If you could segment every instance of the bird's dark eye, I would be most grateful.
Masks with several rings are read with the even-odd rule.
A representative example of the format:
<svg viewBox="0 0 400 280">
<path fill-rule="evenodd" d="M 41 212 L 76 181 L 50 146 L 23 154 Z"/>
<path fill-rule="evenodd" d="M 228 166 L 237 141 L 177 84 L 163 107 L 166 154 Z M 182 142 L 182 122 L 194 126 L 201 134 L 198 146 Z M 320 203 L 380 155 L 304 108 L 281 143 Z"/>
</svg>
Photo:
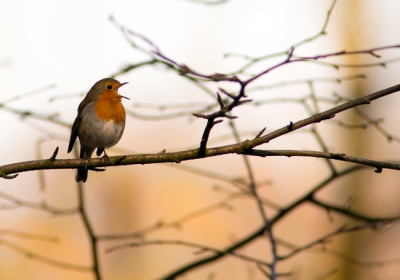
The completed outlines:
<svg viewBox="0 0 400 280">
<path fill-rule="evenodd" d="M 107 85 L 107 89 L 112 89 L 112 86 L 111 85 Z"/>
</svg>

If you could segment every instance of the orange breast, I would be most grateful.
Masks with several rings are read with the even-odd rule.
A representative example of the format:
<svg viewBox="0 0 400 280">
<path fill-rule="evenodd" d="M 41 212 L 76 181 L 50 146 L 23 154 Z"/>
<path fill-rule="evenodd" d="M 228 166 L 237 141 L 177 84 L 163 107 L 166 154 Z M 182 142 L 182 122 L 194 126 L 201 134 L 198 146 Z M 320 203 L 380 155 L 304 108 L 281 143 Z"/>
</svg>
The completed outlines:
<svg viewBox="0 0 400 280">
<path fill-rule="evenodd" d="M 115 93 L 111 92 L 107 92 L 100 95 L 95 105 L 95 109 L 97 117 L 102 120 L 113 120 L 116 124 L 120 124 L 125 121 L 125 111 L 123 106 L 121 102 L 121 96 Z"/>
</svg>

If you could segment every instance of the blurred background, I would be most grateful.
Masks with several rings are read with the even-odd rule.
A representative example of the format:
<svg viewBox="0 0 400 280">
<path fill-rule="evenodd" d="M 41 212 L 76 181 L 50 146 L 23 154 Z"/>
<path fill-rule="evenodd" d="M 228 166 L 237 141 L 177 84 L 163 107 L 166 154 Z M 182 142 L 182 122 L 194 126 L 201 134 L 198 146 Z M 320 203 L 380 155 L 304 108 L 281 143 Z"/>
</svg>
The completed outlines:
<svg viewBox="0 0 400 280">
<path fill-rule="evenodd" d="M 57 158 L 72 158 L 66 151 L 72 122 L 81 99 L 96 81 L 118 73 L 126 67 L 148 60 L 150 56 L 131 46 L 120 26 L 143 35 L 159 47 L 164 55 L 202 73 L 233 73 L 249 61 L 238 54 L 255 58 L 288 50 L 292 45 L 321 32 L 332 0 L 225 1 L 215 6 L 206 1 L 173 0 L 99 1 L 0 1 L 0 77 L 2 88 L 0 96 L 2 128 L 0 151 L 0 165 L 51 157 L 56 147 L 61 148 Z M 157 279 L 189 262 L 210 254 L 189 247 L 176 245 L 156 245 L 132 247 L 105 253 L 112 246 L 145 240 L 182 240 L 221 249 L 248 235 L 261 225 L 262 221 L 254 200 L 244 195 L 233 195 L 239 191 L 230 180 L 248 180 L 244 159 L 236 154 L 184 163 L 112 167 L 103 172 L 91 172 L 83 188 L 86 208 L 96 235 L 114 235 L 141 232 L 135 238 L 99 241 L 100 269 L 103 279 Z M 64 210 L 75 209 L 79 203 L 74 169 L 22 173 L 14 180 L 0 180 L 0 279 L 94 279 L 91 272 L 61 267 L 28 255 L 28 251 L 58 262 L 89 267 L 92 263 L 89 240 L 80 215 L 67 212 L 57 214 L 42 210 L 46 206 Z M 378 67 L 375 63 L 394 60 L 399 57 L 399 50 L 380 51 L 381 61 L 366 55 L 342 57 L 332 61 L 345 65 L 363 64 L 369 67 L 332 67 L 315 63 L 292 64 L 277 69 L 252 84 L 248 96 L 263 104 L 259 106 L 247 105 L 235 109 L 233 114 L 239 117 L 234 122 L 242 140 L 253 138 L 264 126 L 269 132 L 308 116 L 301 103 L 271 102 L 279 98 L 300 98 L 314 93 L 320 97 L 333 98 L 334 93 L 347 98 L 356 98 L 397 84 L 400 63 L 394 61 Z M 113 155 L 180 151 L 198 146 L 206 122 L 189 114 L 215 102 L 215 96 L 161 65 L 150 65 L 116 76 L 120 82 L 130 82 L 119 91 L 131 100 L 122 100 L 129 114 L 123 139 L 107 153 Z M 294 273 L 289 279 L 397 279 L 400 270 L 399 255 L 400 229 L 396 224 L 382 231 L 365 231 L 337 237 L 330 245 L 361 263 L 383 261 L 383 265 L 362 265 L 317 250 L 304 252 L 279 264 L 278 271 Z M 399 2 L 394 0 L 338 0 L 326 28 L 327 34 L 294 50 L 296 55 L 308 56 L 345 50 L 349 51 L 398 44 L 400 32 Z M 318 128 L 329 150 L 377 160 L 398 160 L 399 142 L 386 140 L 388 135 L 399 136 L 398 125 L 400 119 L 398 94 L 391 94 L 362 109 L 376 120 L 381 118 L 385 134 L 370 126 L 365 129 L 348 129 L 331 122 L 322 123 Z M 399 212 L 399 171 L 384 170 L 380 175 L 368 169 L 336 181 L 317 195 L 325 201 L 376 217 L 396 216 Z M 281 207 L 293 202 L 330 175 L 329 168 L 323 159 L 273 157 L 249 159 L 263 198 Z M 275 235 L 300 247 L 347 222 L 344 216 L 327 213 L 311 205 L 304 205 L 276 225 Z M 185 275 L 182 279 L 266 279 L 255 265 L 233 257 L 226 257 Z M 321 150 L 314 136 L 306 129 L 274 140 L 261 147 L 265 149 Z M 226 119 L 212 130 L 210 147 L 236 143 Z M 238 252 L 270 262 L 270 246 L 267 239 L 260 238 Z M 282 56 L 251 66 L 243 77 L 259 72 L 286 58 Z M 235 92 L 239 87 L 228 83 L 204 83 L 212 94 L 220 87 Z M 338 119 L 351 124 L 366 122 L 350 112 L 345 112 Z M 299 80 L 303 82 L 285 86 L 256 89 L 278 83 Z M 152 48 L 136 36 L 127 36 L 146 49 Z M 276 213 L 273 207 L 265 207 L 270 218 Z M 320 109 L 331 108 L 334 104 L 322 103 Z M 186 112 L 179 118 L 167 117 L 179 112 Z M 334 163 L 339 170 L 350 164 Z M 303 79 L 316 79 L 312 87 Z M 355 77 L 339 83 L 335 79 Z M 170 226 L 160 227 L 160 223 L 175 223 Z M 23 236 L 15 233 L 31 234 L 36 236 Z M 220 204 L 228 198 L 230 204 Z M 368 79 L 356 78 L 364 74 Z"/>
</svg>

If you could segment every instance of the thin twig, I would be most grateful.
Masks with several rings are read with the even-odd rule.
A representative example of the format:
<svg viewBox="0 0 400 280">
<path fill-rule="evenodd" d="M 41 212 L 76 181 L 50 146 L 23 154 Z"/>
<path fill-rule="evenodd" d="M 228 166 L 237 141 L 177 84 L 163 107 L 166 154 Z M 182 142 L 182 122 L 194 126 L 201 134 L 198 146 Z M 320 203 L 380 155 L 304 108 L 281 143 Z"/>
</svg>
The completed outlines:
<svg viewBox="0 0 400 280">
<path fill-rule="evenodd" d="M 78 194 L 78 203 L 79 215 L 81 218 L 89 239 L 89 243 L 91 248 L 90 253 L 91 251 L 92 263 L 92 271 L 96 280 L 101 280 L 100 270 L 99 263 L 99 254 L 97 246 L 97 242 L 98 240 L 94 232 L 91 224 L 89 220 L 88 213 L 87 205 L 85 200 L 84 189 L 82 182 L 78 182 L 77 185 L 78 191 L 77 196 Z"/>
</svg>

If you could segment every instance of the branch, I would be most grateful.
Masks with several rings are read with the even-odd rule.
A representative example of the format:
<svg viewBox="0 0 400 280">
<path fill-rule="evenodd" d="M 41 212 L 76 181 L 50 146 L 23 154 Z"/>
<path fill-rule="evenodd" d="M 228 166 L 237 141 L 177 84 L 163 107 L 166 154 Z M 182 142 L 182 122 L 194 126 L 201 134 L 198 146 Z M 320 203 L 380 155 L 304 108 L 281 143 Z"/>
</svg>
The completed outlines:
<svg viewBox="0 0 400 280">
<path fill-rule="evenodd" d="M 324 120 L 333 118 L 336 114 L 361 105 L 370 104 L 372 101 L 393 93 L 400 91 L 400 84 L 368 95 L 345 103 L 320 113 L 302 120 L 295 123 L 291 123 L 287 126 L 264 136 L 255 139 L 249 142 L 250 149 L 261 144 L 267 143 L 271 140 L 295 130 L 306 126 L 313 123 L 318 123 Z"/>
<path fill-rule="evenodd" d="M 394 86 L 371 94 L 345 103 L 320 113 L 284 127 L 268 134 L 251 140 L 246 140 L 240 143 L 212 148 L 206 149 L 205 157 L 212 157 L 227 154 L 246 154 L 255 147 L 268 142 L 276 138 L 311 124 L 316 123 L 333 118 L 336 114 L 357 106 L 365 104 L 369 104 L 374 100 L 396 92 L 400 90 L 400 85 Z M 52 169 L 69 169 L 82 167 L 86 164 L 87 168 L 103 167 L 104 165 L 101 158 L 91 159 L 90 163 L 85 163 L 78 159 L 69 159 L 53 160 L 51 158 L 46 160 L 40 160 L 23 162 L 0 166 L 0 177 L 6 178 L 11 178 L 10 174 L 35 170 Z M 136 164 L 146 164 L 166 162 L 172 162 L 179 163 L 183 161 L 198 159 L 200 149 L 194 149 L 180 152 L 157 154 L 149 154 L 131 155 L 110 157 L 110 161 L 107 166 L 131 165 Z M 378 167 L 399 170 L 399 166 L 395 164 L 375 162 Z M 232 102 L 228 107 L 234 107 Z M 357 159 L 352 157 L 353 160 Z"/>
<path fill-rule="evenodd" d="M 246 97 L 245 92 L 245 86 L 240 80 L 241 88 L 239 94 L 235 96 L 222 89 L 220 89 L 222 93 L 226 94 L 229 98 L 233 99 L 229 105 L 225 105 L 220 95 L 217 92 L 217 99 L 220 106 L 220 110 L 214 113 L 207 115 L 193 114 L 194 116 L 207 119 L 207 124 L 205 128 L 201 139 L 200 146 L 198 153 L 198 157 L 206 157 L 206 152 L 207 144 L 210 134 L 211 130 L 215 124 L 222 122 L 222 120 L 215 120 L 222 117 L 226 118 L 231 119 L 237 118 L 234 116 L 227 115 L 228 112 L 232 111 L 232 109 L 245 103 L 253 101 L 248 99 L 246 100 L 240 100 L 245 97 Z"/>
<path fill-rule="evenodd" d="M 23 254 L 27 257 L 33 259 L 34 259 L 47 264 L 62 268 L 85 272 L 90 272 L 93 270 L 89 267 L 80 265 L 75 265 L 57 261 L 51 259 L 32 252 L 25 249 L 11 242 L 1 239 L 0 240 L 0 244 L 1 244 L 10 248 L 13 250 Z"/>
<path fill-rule="evenodd" d="M 267 216 L 262 200 L 258 192 L 255 177 L 254 172 L 249 159 L 247 155 L 243 155 L 244 162 L 250 182 L 249 187 L 251 193 L 255 199 L 258 208 L 265 228 L 265 233 L 269 239 L 271 245 L 272 261 L 270 266 L 271 272 L 271 279 L 274 280 L 277 278 L 277 273 L 276 268 L 278 259 L 277 246 L 275 238 L 273 232 L 271 223 Z M 230 121 L 229 123 L 236 141 L 240 143 L 240 136 L 233 121 Z M 261 136 L 265 129 L 265 128 L 257 134 L 256 138 Z"/>
<path fill-rule="evenodd" d="M 183 224 L 208 214 L 215 212 L 216 210 L 223 209 L 232 210 L 234 207 L 230 203 L 235 199 L 244 195 L 240 193 L 234 193 L 229 195 L 225 198 L 218 202 L 194 211 L 187 214 L 173 221 L 169 222 L 165 222 L 161 220 L 150 226 L 139 230 L 134 232 L 123 234 L 106 234 L 97 236 L 98 240 L 113 240 L 133 238 L 144 240 L 145 236 L 156 231 L 163 229 L 168 229 L 172 228 L 179 229 L 183 226 Z"/>
<path fill-rule="evenodd" d="M 318 55 L 314 56 L 304 57 L 297 57 L 293 55 L 294 50 L 293 46 L 287 54 L 286 59 L 280 63 L 277 64 L 261 72 L 248 80 L 244 81 L 245 86 L 246 85 L 275 69 L 287 64 L 297 62 L 311 61 L 315 61 L 326 58 L 347 55 L 367 54 L 372 56 L 376 58 L 380 58 L 380 56 L 375 53 L 377 51 L 391 49 L 400 48 L 399 44 L 395 45 L 373 48 L 364 50 L 352 51 L 347 51 L 345 50 L 332 53 Z"/>
<path fill-rule="evenodd" d="M 79 211 L 75 208 L 66 209 L 53 207 L 48 205 L 44 202 L 40 203 L 36 203 L 22 200 L 19 199 L 2 192 L 0 192 L 0 197 L 10 201 L 17 207 L 17 206 L 21 206 L 30 208 L 47 212 L 54 215 L 71 215 L 75 214 Z"/>
<path fill-rule="evenodd" d="M 313 197 L 309 197 L 308 200 L 315 205 L 324 209 L 328 211 L 333 211 L 337 213 L 339 213 L 345 216 L 350 217 L 354 219 L 370 222 L 378 223 L 379 222 L 391 222 L 396 220 L 400 220 L 400 214 L 399 216 L 387 217 L 372 217 L 356 212 L 352 211 L 347 208 L 344 208 L 329 204 L 316 199 Z"/>
<path fill-rule="evenodd" d="M 364 224 L 350 227 L 348 225 L 344 225 L 333 231 L 307 244 L 300 247 L 294 249 L 289 253 L 283 256 L 279 256 L 279 260 L 285 260 L 290 258 L 295 255 L 311 248 L 319 244 L 325 244 L 331 241 L 333 237 L 335 237 L 341 234 L 349 233 L 350 232 L 361 231 L 367 229 L 376 228 L 374 227 L 386 225 L 394 221 L 389 221 L 383 220 L 385 221 L 377 222 L 368 222 Z"/>
<path fill-rule="evenodd" d="M 263 223 L 260 227 L 249 234 L 235 243 L 222 250 L 220 254 L 215 254 L 215 255 L 206 257 L 187 264 L 177 269 L 169 274 L 165 276 L 159 279 L 174 279 L 178 276 L 184 274 L 184 273 L 193 269 L 212 262 L 221 258 L 227 255 L 228 253 L 241 248 L 261 236 L 264 236 L 265 229 L 265 225 Z M 315 187 L 307 194 L 292 203 L 287 207 L 278 212 L 272 219 L 270 219 L 271 226 L 282 219 L 287 215 L 291 213 L 296 208 L 308 201 L 308 198 L 316 191 L 326 186 L 335 180 L 347 175 L 353 172 L 363 169 L 363 166 L 356 166 L 349 168 L 345 169 L 330 177 L 323 181 Z"/>
<path fill-rule="evenodd" d="M 208 251 L 219 254 L 225 254 L 237 257 L 243 260 L 249 261 L 258 264 L 268 267 L 270 267 L 270 264 L 266 262 L 238 253 L 234 252 L 222 252 L 221 250 L 207 246 L 185 241 L 177 240 L 154 240 L 150 241 L 134 242 L 121 245 L 113 246 L 106 250 L 106 253 L 109 253 L 118 250 L 130 247 L 136 247 L 148 245 L 166 245 L 164 244 L 173 245 L 181 245 L 196 248 L 201 250 L 197 254 L 202 252 L 206 252 Z"/>
<path fill-rule="evenodd" d="M 92 267 L 91 268 L 92 271 L 96 280 L 101 280 L 99 261 L 99 253 L 97 248 L 98 244 L 97 243 L 98 239 L 94 232 L 93 228 L 89 220 L 87 207 L 88 208 L 87 204 L 85 200 L 83 185 L 81 182 L 77 182 L 78 192 L 78 207 L 80 216 L 89 239 L 89 244 L 91 248 Z"/>
<path fill-rule="evenodd" d="M 315 151 L 308 151 L 286 150 L 250 150 L 244 154 L 255 156 L 265 157 L 270 156 L 285 156 L 290 157 L 294 156 L 299 157 L 313 157 L 330 159 L 355 163 L 369 166 L 377 168 L 376 173 L 380 173 L 383 168 L 390 169 L 400 170 L 400 164 L 381 161 L 376 161 L 358 157 L 348 156 L 346 154 L 325 152 Z"/>
<path fill-rule="evenodd" d="M 266 226 L 262 225 L 260 227 L 240 240 L 228 247 L 224 249 L 218 254 L 200 259 L 200 260 L 195 261 L 181 267 L 160 279 L 175 279 L 175 277 L 193 269 L 209 263 L 226 256 L 228 253 L 238 249 L 248 244 L 257 238 L 264 235 L 265 227 Z M 311 191 L 292 203 L 287 207 L 278 212 L 270 221 L 271 225 L 275 225 L 274 224 L 293 212 L 296 208 L 309 201 L 315 192 L 321 189 L 336 180 L 353 172 L 361 170 L 365 168 L 364 166 L 353 166 L 355 167 L 348 168 L 336 173 L 315 186 Z M 365 221 L 374 223 L 389 222 L 400 219 L 400 217 L 373 218 L 360 215 L 354 214 L 354 218 Z M 331 210 L 339 210 L 332 206 Z"/>
</svg>

